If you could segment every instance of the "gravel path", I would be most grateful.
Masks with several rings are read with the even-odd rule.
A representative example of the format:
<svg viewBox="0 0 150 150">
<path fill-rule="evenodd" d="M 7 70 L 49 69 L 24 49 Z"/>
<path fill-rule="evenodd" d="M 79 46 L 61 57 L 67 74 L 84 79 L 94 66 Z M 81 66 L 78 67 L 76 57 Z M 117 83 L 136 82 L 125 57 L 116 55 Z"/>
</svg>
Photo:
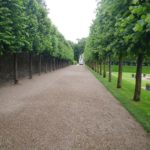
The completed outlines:
<svg viewBox="0 0 150 150">
<path fill-rule="evenodd" d="M 23 79 L 18 86 L 6 86 L 0 89 L 0 150 L 150 150 L 149 144 L 150 142 L 148 136 L 143 129 L 115 99 L 95 78 L 89 71 L 82 66 L 71 66 L 52 73 L 44 74 L 40 76 L 34 76 L 33 80 Z"/>
</svg>

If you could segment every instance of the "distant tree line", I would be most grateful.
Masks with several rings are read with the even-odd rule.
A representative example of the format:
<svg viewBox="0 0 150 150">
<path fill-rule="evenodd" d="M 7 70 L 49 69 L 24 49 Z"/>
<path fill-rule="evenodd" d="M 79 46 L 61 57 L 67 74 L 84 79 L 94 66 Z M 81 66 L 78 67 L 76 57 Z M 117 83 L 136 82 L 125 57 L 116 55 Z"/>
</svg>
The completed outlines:
<svg viewBox="0 0 150 150">
<path fill-rule="evenodd" d="M 74 53 L 74 61 L 75 59 L 78 63 L 80 55 L 84 53 L 84 51 L 86 43 L 86 38 L 81 38 L 83 39 L 78 39 L 77 42 L 78 43 L 76 43 L 69 41 L 69 42 L 73 49 Z"/>
</svg>

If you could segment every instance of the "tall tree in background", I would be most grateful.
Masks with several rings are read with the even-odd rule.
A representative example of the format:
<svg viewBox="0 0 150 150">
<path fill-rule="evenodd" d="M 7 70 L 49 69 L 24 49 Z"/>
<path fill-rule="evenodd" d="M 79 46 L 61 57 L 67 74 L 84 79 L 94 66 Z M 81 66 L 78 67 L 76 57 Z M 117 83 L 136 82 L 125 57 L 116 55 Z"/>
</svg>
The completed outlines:
<svg viewBox="0 0 150 150">
<path fill-rule="evenodd" d="M 70 41 L 69 42 L 72 47 L 74 51 L 74 58 L 78 63 L 80 55 L 84 53 L 84 51 L 86 43 L 86 38 L 81 38 L 83 39 L 78 39 L 78 42 L 76 43 L 74 43 Z"/>
</svg>

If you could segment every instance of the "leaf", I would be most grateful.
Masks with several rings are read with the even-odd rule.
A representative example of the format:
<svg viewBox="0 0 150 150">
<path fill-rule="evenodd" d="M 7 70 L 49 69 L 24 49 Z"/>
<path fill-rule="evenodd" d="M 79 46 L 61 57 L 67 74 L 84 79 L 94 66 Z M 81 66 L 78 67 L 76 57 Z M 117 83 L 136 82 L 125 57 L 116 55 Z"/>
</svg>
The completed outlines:
<svg viewBox="0 0 150 150">
<path fill-rule="evenodd" d="M 136 32 L 142 32 L 143 31 L 143 27 L 145 24 L 143 20 L 139 20 L 136 24 L 134 28 L 132 29 Z"/>
<path fill-rule="evenodd" d="M 145 18 L 145 22 L 149 24 L 150 26 L 150 14 L 147 14 Z"/>
<path fill-rule="evenodd" d="M 137 23 L 133 29 L 135 32 L 141 32 L 143 30 L 143 26 L 141 24 Z"/>
<path fill-rule="evenodd" d="M 132 0 L 133 5 L 134 4 L 136 4 L 140 1 L 138 0 Z"/>
</svg>

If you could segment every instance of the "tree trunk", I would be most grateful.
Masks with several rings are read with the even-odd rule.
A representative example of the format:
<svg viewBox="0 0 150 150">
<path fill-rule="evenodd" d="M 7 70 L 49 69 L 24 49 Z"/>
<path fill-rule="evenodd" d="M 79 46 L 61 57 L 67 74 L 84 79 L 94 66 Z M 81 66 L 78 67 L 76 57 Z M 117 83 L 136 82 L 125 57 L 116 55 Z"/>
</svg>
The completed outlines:
<svg viewBox="0 0 150 150">
<path fill-rule="evenodd" d="M 57 58 L 55 58 L 55 70 L 59 69 L 57 67 Z"/>
<path fill-rule="evenodd" d="M 97 63 L 95 61 L 95 72 L 97 72 Z"/>
<path fill-rule="evenodd" d="M 109 56 L 109 82 L 113 81 L 112 80 L 112 76 L 111 63 L 111 56 Z"/>
<path fill-rule="evenodd" d="M 63 64 L 61 58 L 59 61 L 59 68 L 63 68 Z"/>
<path fill-rule="evenodd" d="M 58 67 L 59 69 L 62 68 L 61 59 L 58 59 Z"/>
<path fill-rule="evenodd" d="M 51 56 L 49 62 L 50 60 L 50 73 L 53 69 L 52 60 L 52 58 Z"/>
<path fill-rule="evenodd" d="M 102 62 L 100 62 L 100 75 L 102 75 Z"/>
<path fill-rule="evenodd" d="M 59 61 L 59 68 L 63 68 L 63 64 L 61 58 Z"/>
<path fill-rule="evenodd" d="M 14 53 L 14 84 L 18 84 L 18 64 L 17 55 L 18 54 Z"/>
<path fill-rule="evenodd" d="M 59 69 L 59 64 L 58 66 L 59 61 L 58 63 L 58 59 L 57 57 L 56 62 L 57 69 Z"/>
<path fill-rule="evenodd" d="M 54 72 L 56 68 L 55 67 L 55 58 L 53 58 L 53 70 Z"/>
<path fill-rule="evenodd" d="M 140 101 L 141 90 L 141 86 L 142 72 L 142 66 L 144 59 L 144 55 L 140 54 L 139 54 L 137 59 L 137 63 L 136 78 L 135 89 L 134 96 L 133 100 L 136 101 Z"/>
<path fill-rule="evenodd" d="M 95 62 L 95 72 L 97 72 L 97 62 Z"/>
<path fill-rule="evenodd" d="M 103 69 L 103 78 L 106 78 L 106 60 L 104 58 Z"/>
<path fill-rule="evenodd" d="M 92 70 L 94 70 L 94 63 L 92 63 Z"/>
<path fill-rule="evenodd" d="M 29 53 L 29 79 L 32 79 L 32 55 L 33 54 Z"/>
<path fill-rule="evenodd" d="M 41 75 L 41 55 L 39 55 L 39 75 Z"/>
<path fill-rule="evenodd" d="M 117 84 L 117 88 L 122 88 L 122 64 L 123 62 L 122 55 L 119 55 L 119 59 L 118 70 L 118 77 Z"/>
<path fill-rule="evenodd" d="M 48 57 L 46 55 L 45 60 L 45 73 L 47 73 L 48 67 Z"/>
</svg>

